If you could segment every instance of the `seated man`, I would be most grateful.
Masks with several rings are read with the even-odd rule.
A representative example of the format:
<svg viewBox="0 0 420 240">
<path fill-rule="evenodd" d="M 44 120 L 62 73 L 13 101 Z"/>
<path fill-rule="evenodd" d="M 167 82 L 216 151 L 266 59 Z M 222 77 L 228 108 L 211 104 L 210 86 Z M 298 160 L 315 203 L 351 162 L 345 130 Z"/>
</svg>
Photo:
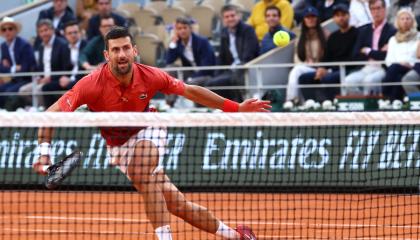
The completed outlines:
<svg viewBox="0 0 420 240">
<path fill-rule="evenodd" d="M 265 53 L 277 47 L 274 43 L 273 41 L 273 37 L 275 33 L 281 30 L 281 31 L 285 31 L 289 33 L 290 37 L 291 40 L 295 38 L 296 36 L 293 32 L 288 29 L 287 29 L 280 24 L 279 21 L 281 14 L 280 10 L 275 6 L 270 6 L 266 8 L 265 12 L 265 16 L 267 24 L 269 27 L 269 32 L 266 33 L 261 42 L 260 55 Z"/>
<path fill-rule="evenodd" d="M 68 1 L 66 0 L 53 0 L 53 6 L 45 10 L 43 10 L 39 12 L 38 21 L 42 19 L 48 19 L 52 21 L 55 31 L 55 35 L 57 36 L 64 37 L 63 34 L 64 26 L 66 22 L 77 20 L 73 11 L 68 5 Z M 35 49 L 38 49 L 41 43 L 41 40 L 38 35 L 35 41 L 34 46 Z"/>
<path fill-rule="evenodd" d="M 52 72 L 61 71 L 70 71 L 72 67 L 70 59 L 70 51 L 68 47 L 68 44 L 65 39 L 55 36 L 53 24 L 51 20 L 47 19 L 42 19 L 37 24 L 37 31 L 42 43 L 39 49 L 36 70 L 43 73 L 43 76 L 37 78 L 38 85 L 36 94 L 43 89 L 44 85 L 49 84 L 54 84 L 61 81 L 62 78 L 65 78 L 69 76 L 51 75 Z M 50 94 L 38 99 L 41 105 L 49 107 L 54 102 L 55 96 Z M 19 91 L 22 92 L 32 92 L 32 82 L 21 87 Z"/>
<path fill-rule="evenodd" d="M 27 41 L 20 37 L 18 35 L 21 29 L 21 24 L 13 20 L 13 18 L 5 17 L 0 23 L 0 35 L 6 40 L 1 45 L 1 52 L 0 73 L 12 73 L 31 72 L 35 63 L 35 58 L 33 48 Z M 31 76 L 23 76 L 21 77 L 13 77 L 6 83 L 0 85 L 0 93 L 11 92 L 18 92 L 19 88 L 31 81 Z M 17 105 L 17 98 L 0 96 L 0 109 L 5 107 L 9 110 L 13 110 L 18 107 Z"/>
<path fill-rule="evenodd" d="M 51 81 L 50 83 L 46 83 L 42 88 L 42 91 L 45 92 L 62 91 L 71 89 L 74 85 L 83 75 L 77 74 L 75 73 L 79 70 L 78 59 L 79 52 L 86 46 L 86 41 L 81 39 L 81 33 L 78 25 L 76 21 L 72 21 L 67 23 L 64 27 L 64 35 L 67 41 L 67 45 L 70 51 L 69 59 L 66 60 L 66 62 L 70 61 L 72 68 L 73 75 L 69 76 L 64 76 L 60 77 L 58 81 Z M 57 101 L 60 96 L 58 95 L 44 95 L 45 106 L 50 106 L 53 102 Z"/>
<path fill-rule="evenodd" d="M 183 67 L 200 66 L 214 66 L 216 63 L 215 52 L 207 39 L 192 32 L 191 22 L 188 18 L 180 17 L 176 19 L 173 37 L 172 37 L 166 57 L 166 64 L 171 65 L 178 59 L 180 59 Z M 205 71 L 196 71 L 184 72 L 184 79 L 187 79 L 188 84 L 202 85 L 204 81 L 213 75 L 213 71 L 209 70 Z"/>
<path fill-rule="evenodd" d="M 343 94 L 353 94 L 376 95 L 381 93 L 380 83 L 385 76 L 385 71 L 380 64 L 375 63 L 375 61 L 384 61 L 387 53 L 389 39 L 396 33 L 396 29 L 386 21 L 386 6 L 384 0 L 371 0 L 369 3 L 369 7 L 372 17 L 372 23 L 361 26 L 358 30 L 358 37 L 354 44 L 353 53 L 353 60 L 360 61 L 367 61 L 372 62 L 362 67 L 361 69 L 351 73 L 344 79 L 344 84 L 349 85 L 343 88 Z M 356 85 L 360 83 L 360 87 Z M 373 84 L 379 84 L 376 86 Z"/>
<path fill-rule="evenodd" d="M 112 13 L 112 0 L 95 0 L 96 2 L 96 6 L 98 14 L 95 15 L 90 18 L 88 23 L 87 36 L 88 40 L 90 40 L 96 36 L 100 36 L 102 34 L 100 28 L 100 24 L 101 18 L 107 16 L 111 16 L 114 20 L 114 25 L 121 26 L 126 26 L 127 24 L 127 20 L 122 16 L 116 13 Z"/>
<path fill-rule="evenodd" d="M 90 40 L 89 41 L 86 46 L 81 52 L 79 56 L 79 64 L 86 70 L 92 70 L 96 69 L 97 65 L 102 64 L 105 60 L 103 56 L 103 51 L 105 48 L 104 37 L 109 30 L 115 25 L 114 20 L 110 15 L 106 16 L 102 16 L 100 22 L 100 29 L 101 35 L 95 37 Z"/>
<path fill-rule="evenodd" d="M 331 34 L 327 41 L 323 62 L 337 62 L 344 61 L 342 62 L 350 61 L 352 58 L 353 45 L 357 37 L 357 29 L 349 24 L 350 15 L 347 5 L 343 4 L 339 4 L 334 7 L 333 16 L 334 22 L 338 25 L 339 29 Z M 323 67 L 317 68 L 315 72 L 304 73 L 299 78 L 299 84 L 340 84 L 340 72 L 338 66 L 334 66 L 329 68 Z M 325 100 L 333 100 L 335 96 L 339 94 L 341 88 L 302 88 L 302 93 L 305 99 L 313 99 L 321 102 Z"/>
<path fill-rule="evenodd" d="M 219 65 L 229 65 L 234 66 L 243 64 L 257 57 L 259 50 L 259 45 L 257 37 L 253 28 L 241 21 L 240 14 L 236 6 L 230 5 L 225 5 L 221 11 L 222 20 L 224 25 L 221 36 L 221 42 L 219 58 Z M 239 86 L 244 84 L 244 74 L 243 70 L 222 70 L 216 77 L 211 79 L 206 82 L 206 87 L 221 86 Z M 240 101 L 242 100 L 242 95 L 240 90 L 218 90 L 217 93 L 227 98 L 234 99 Z"/>
</svg>

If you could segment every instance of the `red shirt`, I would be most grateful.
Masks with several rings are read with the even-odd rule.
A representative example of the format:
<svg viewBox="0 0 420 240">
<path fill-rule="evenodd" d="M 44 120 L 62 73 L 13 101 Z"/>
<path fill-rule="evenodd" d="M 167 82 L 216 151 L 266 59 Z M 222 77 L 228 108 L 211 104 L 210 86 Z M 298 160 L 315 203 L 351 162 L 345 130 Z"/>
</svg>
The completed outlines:
<svg viewBox="0 0 420 240">
<path fill-rule="evenodd" d="M 91 111 L 96 112 L 142 112 L 148 109 L 150 99 L 159 91 L 166 94 L 183 94 L 185 86 L 183 82 L 172 77 L 163 71 L 156 68 L 140 64 L 133 63 L 133 78 L 131 84 L 124 88 L 111 72 L 107 63 L 101 67 L 83 78 L 70 90 L 66 93 L 58 100 L 61 111 L 69 112 L 73 111 L 82 105 L 86 104 Z M 101 133 L 109 146 L 118 146 L 124 144 L 131 136 L 135 134 L 144 127 L 134 128 L 122 127 L 116 128 L 101 128 Z"/>
</svg>

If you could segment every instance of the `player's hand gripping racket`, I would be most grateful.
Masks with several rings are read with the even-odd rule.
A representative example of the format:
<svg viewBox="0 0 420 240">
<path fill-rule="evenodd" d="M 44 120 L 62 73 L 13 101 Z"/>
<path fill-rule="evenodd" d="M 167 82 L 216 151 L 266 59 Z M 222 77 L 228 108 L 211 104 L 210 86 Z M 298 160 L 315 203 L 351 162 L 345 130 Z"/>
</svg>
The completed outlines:
<svg viewBox="0 0 420 240">
<path fill-rule="evenodd" d="M 63 159 L 48 167 L 47 171 L 47 175 L 45 183 L 45 186 L 49 189 L 56 189 L 64 180 L 64 179 L 68 177 L 77 166 L 79 166 L 82 160 L 83 154 L 82 152 L 76 150 L 74 152 L 67 156 Z"/>
</svg>

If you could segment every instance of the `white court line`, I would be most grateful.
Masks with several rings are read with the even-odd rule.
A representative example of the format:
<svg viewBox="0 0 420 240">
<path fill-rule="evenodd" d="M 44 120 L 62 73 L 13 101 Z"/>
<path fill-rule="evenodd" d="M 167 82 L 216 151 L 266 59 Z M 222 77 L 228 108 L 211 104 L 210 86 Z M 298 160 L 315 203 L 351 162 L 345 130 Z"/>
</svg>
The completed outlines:
<svg viewBox="0 0 420 240">
<path fill-rule="evenodd" d="M 70 220 L 79 221 L 103 221 L 120 222 L 124 222 L 143 223 L 148 223 L 149 221 L 145 219 L 138 219 L 118 218 L 114 218 L 94 217 L 73 217 L 53 216 L 27 216 L 24 218 L 31 219 L 35 219 L 54 220 L 59 220 L 72 221 Z"/>
<path fill-rule="evenodd" d="M 71 234 L 96 234 L 100 235 L 101 234 L 114 235 L 118 235 L 120 234 L 125 235 L 129 234 L 130 235 L 153 235 L 153 233 L 139 232 L 131 232 L 123 231 L 125 232 L 111 231 L 91 231 L 81 230 L 83 231 L 75 230 L 68 230 L 48 229 L 31 229 L 11 228 L 3 228 L 4 231 L 15 232 L 37 233 L 50 233 Z"/>
<path fill-rule="evenodd" d="M 226 221 L 227 223 L 234 224 L 238 224 L 259 225 L 275 225 L 296 226 L 321 227 L 332 227 L 353 228 L 395 228 L 420 229 L 420 225 L 392 225 L 370 224 L 354 224 L 326 223 L 311 223 L 293 222 L 289 222 L 257 221 Z"/>
<path fill-rule="evenodd" d="M 291 222 L 262 221 L 226 221 L 226 223 L 231 224 L 236 224 L 259 225 L 272 225 L 295 226 L 320 227 L 328 227 L 351 228 L 391 228 L 414 229 L 420 229 L 420 225 L 394 225 L 372 224 L 356 224 L 348 223 L 350 224 L 332 223 L 313 223 Z M 44 215 L 36 216 L 31 215 L 24 218 L 31 219 L 59 220 L 70 221 L 70 220 L 85 221 L 103 221 L 122 222 L 145 223 L 150 222 L 146 219 L 138 219 L 118 218 L 96 217 L 90 217 L 56 216 L 48 216 Z"/>
</svg>

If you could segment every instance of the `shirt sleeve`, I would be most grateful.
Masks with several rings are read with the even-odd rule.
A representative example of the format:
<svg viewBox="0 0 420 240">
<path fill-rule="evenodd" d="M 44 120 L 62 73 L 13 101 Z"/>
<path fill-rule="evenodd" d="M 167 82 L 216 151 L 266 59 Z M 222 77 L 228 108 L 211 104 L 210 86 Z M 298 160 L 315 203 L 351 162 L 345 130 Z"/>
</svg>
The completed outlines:
<svg viewBox="0 0 420 240">
<path fill-rule="evenodd" d="M 84 104 L 88 104 L 89 100 L 89 95 L 91 99 L 93 95 L 88 93 L 89 86 L 87 83 L 91 81 L 91 77 L 89 76 L 85 76 L 87 77 L 82 78 L 79 82 L 75 84 L 73 88 L 65 93 L 58 101 L 59 107 L 60 105 L 60 110 L 64 112 L 70 112 L 74 111 L 79 107 Z"/>
<path fill-rule="evenodd" d="M 160 87 L 159 91 L 165 94 L 174 94 L 181 95 L 184 93 L 185 85 L 182 81 L 174 78 L 165 72 L 161 71 L 160 72 L 159 76 L 160 75 L 159 79 L 161 84 L 160 83 Z"/>
</svg>

